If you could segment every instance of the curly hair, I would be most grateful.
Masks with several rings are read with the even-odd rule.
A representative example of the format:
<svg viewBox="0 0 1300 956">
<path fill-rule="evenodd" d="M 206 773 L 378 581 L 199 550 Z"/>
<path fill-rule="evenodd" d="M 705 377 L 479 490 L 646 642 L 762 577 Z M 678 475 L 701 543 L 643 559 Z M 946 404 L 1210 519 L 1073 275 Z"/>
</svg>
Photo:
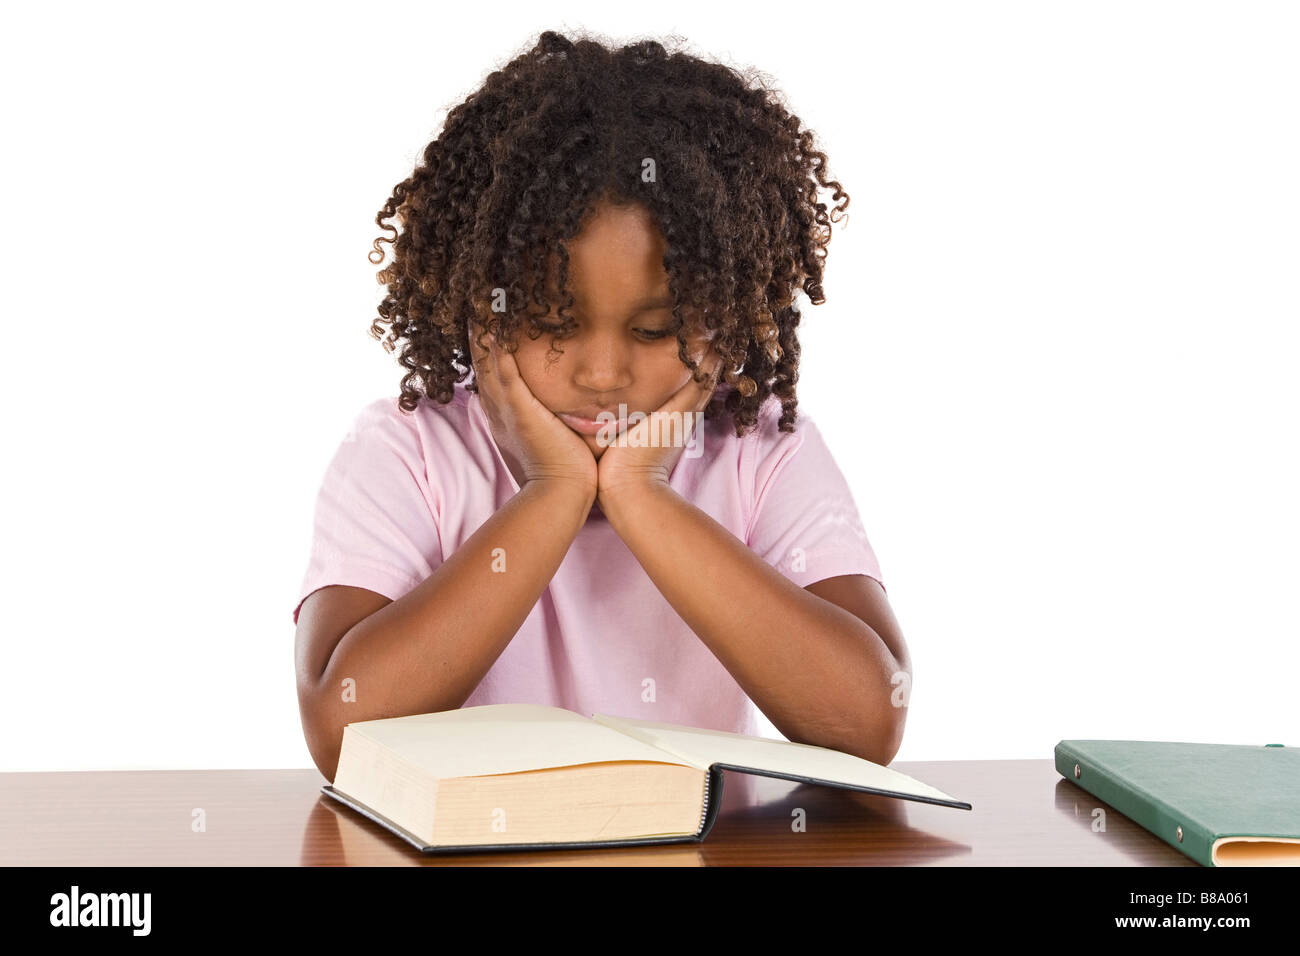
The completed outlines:
<svg viewBox="0 0 1300 956">
<path fill-rule="evenodd" d="M 838 222 L 850 198 L 827 174 L 827 158 L 757 70 L 746 73 L 644 40 L 615 49 L 584 35 L 577 40 L 546 30 L 532 48 L 489 75 L 478 90 L 448 112 L 441 134 L 428 144 L 411 176 L 396 186 L 375 222 L 392 235 L 375 239 L 369 259 L 378 266 L 385 256 L 380 243 L 393 245 L 393 259 L 376 277 L 388 289 L 369 331 L 391 353 L 401 342 L 401 409 L 413 412 L 422 395 L 445 405 L 472 370 L 468 336 L 474 327 L 512 349 L 518 331 L 535 338 L 551 331 L 551 353 L 573 329 L 565 240 L 577 235 L 600 202 L 646 206 L 668 245 L 663 262 L 669 281 L 679 358 L 699 383 L 706 376 L 686 350 L 688 333 L 703 332 L 724 360 L 722 382 L 704 415 L 715 418 L 725 406 L 739 437 L 755 426 L 762 403 L 774 393 L 782 405 L 778 428 L 789 433 L 796 419 L 800 314 L 794 303 L 797 285 L 815 306 L 824 303 L 822 280 L 831 222 Z M 560 327 L 540 321 L 552 312 L 546 282 L 558 258 Z M 818 200 L 819 187 L 832 190 L 833 210 Z"/>
</svg>

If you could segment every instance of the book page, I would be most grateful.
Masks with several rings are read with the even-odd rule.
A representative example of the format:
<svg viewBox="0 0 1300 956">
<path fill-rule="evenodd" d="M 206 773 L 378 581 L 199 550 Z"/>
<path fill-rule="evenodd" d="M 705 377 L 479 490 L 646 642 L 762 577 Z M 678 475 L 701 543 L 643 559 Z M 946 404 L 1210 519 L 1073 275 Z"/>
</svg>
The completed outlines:
<svg viewBox="0 0 1300 956">
<path fill-rule="evenodd" d="M 366 736 L 440 779 L 511 773 L 606 761 L 650 761 L 673 764 L 681 763 L 672 755 L 564 708 L 529 704 L 480 705 L 436 713 L 349 723 L 346 730 Z"/>
<path fill-rule="evenodd" d="M 592 719 L 679 757 L 684 761 L 704 769 L 717 762 L 769 772 L 869 788 L 880 791 L 953 803 L 966 803 L 902 773 L 854 756 L 825 748 L 779 740 L 598 714 Z"/>
</svg>

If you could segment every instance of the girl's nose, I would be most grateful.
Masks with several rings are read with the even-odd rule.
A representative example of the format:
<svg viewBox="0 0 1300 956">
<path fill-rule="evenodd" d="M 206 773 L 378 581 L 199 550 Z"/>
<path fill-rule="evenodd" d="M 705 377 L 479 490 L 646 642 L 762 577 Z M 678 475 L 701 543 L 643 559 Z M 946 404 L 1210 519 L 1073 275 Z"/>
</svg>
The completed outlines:
<svg viewBox="0 0 1300 956">
<path fill-rule="evenodd" d="M 600 394 L 615 393 L 629 385 L 632 378 L 630 367 L 632 352 L 628 344 L 620 339 L 620 333 L 594 333 L 570 342 L 566 349 L 572 348 L 574 359 L 573 377 L 576 385 L 586 391 Z"/>
</svg>

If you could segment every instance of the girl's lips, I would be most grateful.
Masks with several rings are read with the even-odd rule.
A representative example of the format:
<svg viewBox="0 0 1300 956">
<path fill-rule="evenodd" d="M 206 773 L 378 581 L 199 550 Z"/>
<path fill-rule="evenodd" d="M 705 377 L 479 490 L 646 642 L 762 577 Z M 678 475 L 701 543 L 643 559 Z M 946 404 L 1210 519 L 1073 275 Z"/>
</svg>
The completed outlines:
<svg viewBox="0 0 1300 956">
<path fill-rule="evenodd" d="M 626 429 L 626 421 L 621 419 L 616 421 L 612 419 L 605 421 L 601 421 L 560 413 L 558 417 L 577 432 L 595 437 L 604 429 L 608 429 L 613 426 L 615 435 L 619 434 Z M 607 430 L 604 434 L 610 434 Z"/>
</svg>

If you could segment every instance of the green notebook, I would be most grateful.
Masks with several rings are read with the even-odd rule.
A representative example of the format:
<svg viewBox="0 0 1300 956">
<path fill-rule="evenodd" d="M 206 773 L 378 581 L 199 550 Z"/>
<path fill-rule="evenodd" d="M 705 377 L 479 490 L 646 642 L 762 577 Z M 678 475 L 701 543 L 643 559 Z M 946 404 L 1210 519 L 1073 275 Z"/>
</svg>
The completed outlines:
<svg viewBox="0 0 1300 956">
<path fill-rule="evenodd" d="M 1062 740 L 1055 746 L 1055 767 L 1060 774 L 1205 866 L 1300 866 L 1300 749 L 1276 744 L 1257 746 L 1118 740 Z"/>
</svg>

